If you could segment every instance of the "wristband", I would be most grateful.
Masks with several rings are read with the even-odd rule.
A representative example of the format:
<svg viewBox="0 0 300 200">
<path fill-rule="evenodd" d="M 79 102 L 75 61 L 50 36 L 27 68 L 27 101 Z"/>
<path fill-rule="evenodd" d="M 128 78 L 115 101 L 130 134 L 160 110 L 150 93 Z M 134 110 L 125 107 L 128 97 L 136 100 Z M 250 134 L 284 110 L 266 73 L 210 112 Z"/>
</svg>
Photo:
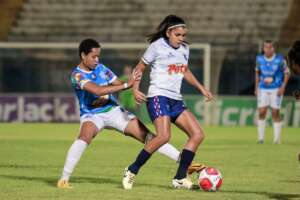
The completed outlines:
<svg viewBox="0 0 300 200">
<path fill-rule="evenodd" d="M 124 83 L 123 85 L 124 89 L 128 88 L 128 83 Z"/>
</svg>

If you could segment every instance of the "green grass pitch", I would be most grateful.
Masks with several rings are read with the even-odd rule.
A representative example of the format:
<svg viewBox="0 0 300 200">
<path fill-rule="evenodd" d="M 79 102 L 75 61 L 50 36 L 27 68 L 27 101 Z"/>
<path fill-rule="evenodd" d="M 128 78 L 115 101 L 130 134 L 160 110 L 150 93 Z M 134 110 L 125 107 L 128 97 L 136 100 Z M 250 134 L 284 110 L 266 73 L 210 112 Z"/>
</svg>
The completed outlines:
<svg viewBox="0 0 300 200">
<path fill-rule="evenodd" d="M 106 200 L 115 199 L 125 200 L 176 199 L 189 200 L 196 199 L 206 200 L 210 199 L 251 200 L 267 199 L 290 200 L 300 199 L 300 170 L 297 156 L 300 151 L 300 128 L 283 128 L 282 145 L 272 145 L 272 129 L 268 128 L 266 134 L 266 142 L 262 145 L 256 144 L 256 127 L 204 127 L 206 138 L 196 154 L 195 161 L 220 169 L 224 177 L 222 186 L 220 191 L 212 193 L 198 190 L 176 190 L 171 187 L 171 181 L 177 168 L 177 164 L 168 158 L 156 153 L 142 169 L 137 177 L 133 190 L 129 191 L 122 190 L 121 183 L 124 168 L 133 161 L 143 146 L 131 138 L 123 136 L 114 131 L 104 131 L 99 134 L 83 155 L 71 178 L 71 182 L 75 188 L 71 190 L 63 190 L 56 188 L 56 183 L 61 173 L 67 151 L 73 141 L 77 137 L 79 128 L 78 124 L 0 124 L 0 200 L 49 199 L 73 200 L 80 199 L 102 199 Z M 186 136 L 177 129 L 173 127 L 171 143 L 179 149 L 183 146 Z"/>
</svg>

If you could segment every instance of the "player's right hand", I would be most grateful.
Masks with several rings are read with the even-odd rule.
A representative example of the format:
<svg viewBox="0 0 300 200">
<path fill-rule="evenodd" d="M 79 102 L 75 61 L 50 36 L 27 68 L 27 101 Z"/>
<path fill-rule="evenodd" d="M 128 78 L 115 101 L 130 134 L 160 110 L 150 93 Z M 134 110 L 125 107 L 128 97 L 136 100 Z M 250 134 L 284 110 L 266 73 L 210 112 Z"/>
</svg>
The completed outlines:
<svg viewBox="0 0 300 200">
<path fill-rule="evenodd" d="M 135 99 L 136 104 L 138 104 L 138 105 L 142 103 L 147 101 L 146 95 L 140 91 L 138 90 L 133 90 L 133 92 Z"/>
</svg>

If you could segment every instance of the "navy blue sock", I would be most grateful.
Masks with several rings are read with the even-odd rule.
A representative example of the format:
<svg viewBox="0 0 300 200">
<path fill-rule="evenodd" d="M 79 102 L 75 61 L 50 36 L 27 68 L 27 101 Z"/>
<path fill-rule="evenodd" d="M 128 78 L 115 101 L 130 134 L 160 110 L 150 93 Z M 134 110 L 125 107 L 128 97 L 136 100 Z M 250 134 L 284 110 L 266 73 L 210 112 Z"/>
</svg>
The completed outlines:
<svg viewBox="0 0 300 200">
<path fill-rule="evenodd" d="M 143 149 L 139 154 L 136 159 L 134 163 L 131 164 L 128 168 L 132 173 L 137 174 L 139 170 L 146 162 L 151 156 L 152 154 L 149 153 Z"/>
<path fill-rule="evenodd" d="M 181 158 L 178 169 L 177 168 L 177 172 L 174 178 L 175 179 L 181 179 L 186 177 L 187 175 L 187 170 L 191 163 L 195 155 L 195 153 L 189 150 L 185 149 L 184 148 L 181 154 Z"/>
</svg>

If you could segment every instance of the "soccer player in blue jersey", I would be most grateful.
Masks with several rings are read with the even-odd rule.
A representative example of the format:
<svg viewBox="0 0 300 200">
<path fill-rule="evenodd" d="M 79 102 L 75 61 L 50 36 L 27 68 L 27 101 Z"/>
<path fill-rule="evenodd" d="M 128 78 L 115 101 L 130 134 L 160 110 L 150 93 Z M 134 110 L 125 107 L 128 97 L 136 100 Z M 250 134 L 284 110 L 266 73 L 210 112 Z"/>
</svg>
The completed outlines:
<svg viewBox="0 0 300 200">
<path fill-rule="evenodd" d="M 283 56 L 275 53 L 275 48 L 272 41 L 266 40 L 263 45 L 263 54 L 256 56 L 255 81 L 255 94 L 257 97 L 257 102 L 259 115 L 257 125 L 258 123 L 258 143 L 264 143 L 264 139 L 266 123 L 266 115 L 269 106 L 272 110 L 273 128 L 274 136 L 273 142 L 276 144 L 280 144 L 281 129 L 280 108 L 286 85 L 287 85 L 289 77 L 289 71 L 285 60 Z"/>
<path fill-rule="evenodd" d="M 173 123 L 178 127 L 186 134 L 188 138 L 182 150 L 180 163 L 172 182 L 173 188 L 182 188 L 191 189 L 193 184 L 187 177 L 187 173 L 188 167 L 192 162 L 198 147 L 204 138 L 204 133 L 199 123 L 193 113 L 188 110 L 184 104 L 180 90 L 183 78 L 193 86 L 209 101 L 213 99 L 213 95 L 196 79 L 188 67 L 189 47 L 185 40 L 187 33 L 187 27 L 183 19 L 174 15 L 169 15 L 159 25 L 156 32 L 150 35 L 148 39 L 150 44 L 136 67 L 136 70 L 143 72 L 147 66 L 151 66 L 150 79 L 150 85 L 148 91 L 147 99 L 143 93 L 139 91 L 139 80 L 134 83 L 134 94 L 138 104 L 146 100 L 148 112 L 152 121 L 155 126 L 157 135 L 154 139 L 147 143 L 141 151 L 134 162 L 125 171 L 124 177 L 122 183 L 124 189 L 132 189 L 134 178 L 141 168 L 156 150 L 169 141 L 171 134 L 171 123 Z"/>
<path fill-rule="evenodd" d="M 80 106 L 80 132 L 78 137 L 73 143 L 69 149 L 61 177 L 57 184 L 57 187 L 62 188 L 71 188 L 69 181 L 71 175 L 82 154 L 98 132 L 105 128 L 114 129 L 143 143 L 151 141 L 155 136 L 131 113 L 120 107 L 112 93 L 127 89 L 132 87 L 133 83 L 141 78 L 141 73 L 134 72 L 127 82 L 120 81 L 114 73 L 108 68 L 99 62 L 100 50 L 100 46 L 98 42 L 92 39 L 86 39 L 81 42 L 79 48 L 79 55 L 81 60 L 78 66 L 74 68 L 71 74 L 71 78 L 72 86 L 78 98 Z M 159 152 L 178 162 L 180 156 L 179 151 L 169 144 L 166 144 L 159 149 Z M 194 171 L 200 170 L 201 166 L 194 166 Z"/>
</svg>

